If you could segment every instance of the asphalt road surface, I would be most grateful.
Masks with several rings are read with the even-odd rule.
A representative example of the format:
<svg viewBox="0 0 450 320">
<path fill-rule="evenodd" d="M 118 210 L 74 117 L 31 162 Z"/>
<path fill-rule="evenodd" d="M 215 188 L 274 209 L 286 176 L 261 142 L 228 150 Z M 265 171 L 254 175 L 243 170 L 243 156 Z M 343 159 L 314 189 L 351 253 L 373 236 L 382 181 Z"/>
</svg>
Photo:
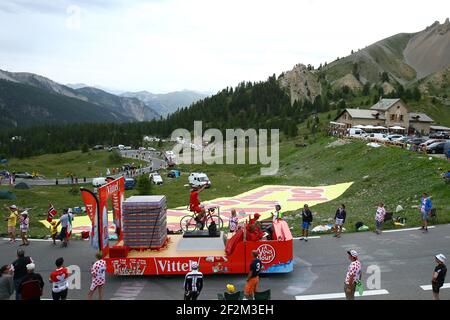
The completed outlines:
<svg viewBox="0 0 450 320">
<path fill-rule="evenodd" d="M 132 160 L 139 160 L 146 161 L 149 166 L 142 168 L 139 174 L 145 173 L 149 173 L 167 167 L 167 165 L 165 161 L 161 159 L 157 158 L 157 154 L 152 151 L 144 151 L 131 150 L 127 151 L 121 151 L 121 155 L 125 158 Z M 21 182 L 24 182 L 32 186 L 51 186 L 56 185 L 56 179 L 26 179 L 16 178 L 16 185 Z M 71 178 L 61 178 L 57 181 L 59 185 L 71 185 Z M 94 178 L 87 178 L 85 183 L 83 180 L 83 177 L 79 177 L 78 182 L 79 185 L 87 184 L 91 184 Z M 123 173 L 120 174 L 114 175 L 112 176 L 116 178 L 120 177 Z"/>
<path fill-rule="evenodd" d="M 369 232 L 363 233 L 345 234 L 339 239 L 327 235 L 311 239 L 306 243 L 296 239 L 294 246 L 295 263 L 293 272 L 289 274 L 263 275 L 260 281 L 260 290 L 271 289 L 273 299 L 293 300 L 342 299 L 343 283 L 347 267 L 349 263 L 345 250 L 354 249 L 358 251 L 363 265 L 363 279 L 366 296 L 360 297 L 356 294 L 357 299 L 383 300 L 432 299 L 432 294 L 429 288 L 420 286 L 429 286 L 435 265 L 434 256 L 440 252 L 450 258 L 450 225 L 441 225 L 431 229 L 427 235 L 417 229 L 391 232 L 386 232 L 380 235 Z M 90 248 L 89 241 L 72 241 L 68 248 L 55 247 L 48 241 L 32 241 L 30 246 L 25 248 L 27 254 L 35 260 L 38 271 L 46 280 L 54 267 L 53 262 L 60 256 L 64 257 L 67 265 L 78 265 L 81 270 L 81 288 L 69 290 L 69 299 L 85 299 L 90 285 L 90 267 L 94 260 L 94 250 Z M 133 300 L 144 299 L 167 300 L 181 300 L 183 296 L 183 276 L 172 276 L 120 277 L 108 275 L 105 287 L 105 299 Z M 227 283 L 233 283 L 239 290 L 243 290 L 246 275 L 212 275 L 205 277 L 205 285 L 199 299 L 208 300 L 217 299 L 217 293 L 223 292 Z M 0 240 L 0 265 L 13 262 L 18 244 L 10 244 L 4 240 Z M 446 278 L 447 288 L 441 289 L 441 299 L 450 299 L 450 275 Z M 369 281 L 370 289 L 367 285 L 368 278 L 374 275 L 373 270 L 380 270 L 380 281 L 378 287 L 376 281 Z M 44 298 L 51 298 L 49 282 L 44 289 Z"/>
</svg>

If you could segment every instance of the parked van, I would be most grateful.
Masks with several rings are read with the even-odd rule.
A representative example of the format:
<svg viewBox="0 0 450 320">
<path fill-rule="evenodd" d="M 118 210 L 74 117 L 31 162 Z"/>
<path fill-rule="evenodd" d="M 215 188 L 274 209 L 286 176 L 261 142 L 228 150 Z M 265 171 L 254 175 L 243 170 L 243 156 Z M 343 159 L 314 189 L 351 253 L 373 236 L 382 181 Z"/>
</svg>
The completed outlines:
<svg viewBox="0 0 450 320">
<path fill-rule="evenodd" d="M 130 190 L 134 188 L 136 184 L 136 183 L 135 179 L 131 178 L 125 178 L 124 186 L 125 190 Z"/>
<path fill-rule="evenodd" d="M 203 187 L 205 184 L 207 189 L 211 187 L 211 183 L 208 177 L 205 173 L 191 173 L 188 178 L 188 181 L 191 186 Z"/>
<path fill-rule="evenodd" d="M 351 137 L 364 137 L 368 134 L 363 130 L 358 128 L 351 128 L 347 129 L 347 135 Z"/>
<path fill-rule="evenodd" d="M 94 178 L 92 182 L 92 185 L 97 188 L 98 187 L 102 186 L 106 184 L 107 184 L 106 178 L 102 177 L 97 177 L 99 178 Z"/>
</svg>

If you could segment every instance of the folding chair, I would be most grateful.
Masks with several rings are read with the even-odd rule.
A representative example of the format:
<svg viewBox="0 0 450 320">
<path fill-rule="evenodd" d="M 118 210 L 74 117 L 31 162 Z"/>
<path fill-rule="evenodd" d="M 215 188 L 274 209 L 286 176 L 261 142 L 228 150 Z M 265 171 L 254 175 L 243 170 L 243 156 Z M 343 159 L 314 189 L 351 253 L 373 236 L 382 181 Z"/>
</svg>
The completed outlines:
<svg viewBox="0 0 450 320">
<path fill-rule="evenodd" d="M 257 300 L 270 300 L 271 298 L 271 291 L 270 289 L 265 291 L 259 292 L 255 292 L 254 295 L 254 299 Z"/>
</svg>

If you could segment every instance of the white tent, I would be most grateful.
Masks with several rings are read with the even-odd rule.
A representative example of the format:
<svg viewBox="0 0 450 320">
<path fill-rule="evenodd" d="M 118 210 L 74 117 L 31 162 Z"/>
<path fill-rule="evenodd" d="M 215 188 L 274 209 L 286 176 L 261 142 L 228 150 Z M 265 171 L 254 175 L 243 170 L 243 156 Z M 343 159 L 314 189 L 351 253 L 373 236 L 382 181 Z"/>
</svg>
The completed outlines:
<svg viewBox="0 0 450 320">
<path fill-rule="evenodd" d="M 354 126 L 354 128 L 362 129 L 367 128 L 363 125 L 358 125 Z"/>
<path fill-rule="evenodd" d="M 391 127 L 388 129 L 397 130 L 407 130 L 405 128 L 398 126 L 393 126 L 395 127 Z"/>
<path fill-rule="evenodd" d="M 387 128 L 382 126 L 375 126 L 375 129 L 384 130 L 388 129 Z"/>
</svg>

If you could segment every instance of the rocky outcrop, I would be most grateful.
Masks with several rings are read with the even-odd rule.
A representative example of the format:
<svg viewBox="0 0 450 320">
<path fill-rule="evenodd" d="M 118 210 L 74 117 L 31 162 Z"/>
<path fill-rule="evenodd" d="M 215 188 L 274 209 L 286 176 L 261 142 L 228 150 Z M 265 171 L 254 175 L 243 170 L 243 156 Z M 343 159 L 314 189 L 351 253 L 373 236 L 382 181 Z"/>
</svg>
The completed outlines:
<svg viewBox="0 0 450 320">
<path fill-rule="evenodd" d="M 440 71 L 450 65 L 450 22 L 448 18 L 442 25 L 437 21 L 423 31 L 416 34 L 409 42 L 404 51 L 405 61 L 416 70 L 418 79 L 423 78 L 433 73 Z"/>
<path fill-rule="evenodd" d="M 332 86 L 333 86 L 334 89 L 340 89 L 344 87 L 345 86 L 349 87 L 352 91 L 358 91 L 363 89 L 363 86 L 359 80 L 352 74 L 348 74 L 334 82 Z"/>
<path fill-rule="evenodd" d="M 302 64 L 298 64 L 290 71 L 285 72 L 279 79 L 280 87 L 287 90 L 291 98 L 291 102 L 307 100 L 314 101 L 315 97 L 321 94 L 322 90 L 321 85 L 316 74 L 313 70 L 308 70 L 308 67 Z"/>
</svg>

